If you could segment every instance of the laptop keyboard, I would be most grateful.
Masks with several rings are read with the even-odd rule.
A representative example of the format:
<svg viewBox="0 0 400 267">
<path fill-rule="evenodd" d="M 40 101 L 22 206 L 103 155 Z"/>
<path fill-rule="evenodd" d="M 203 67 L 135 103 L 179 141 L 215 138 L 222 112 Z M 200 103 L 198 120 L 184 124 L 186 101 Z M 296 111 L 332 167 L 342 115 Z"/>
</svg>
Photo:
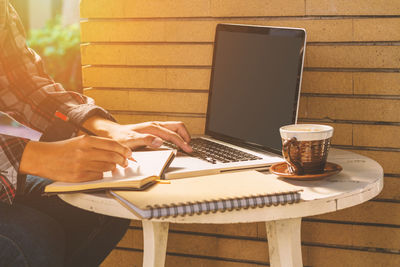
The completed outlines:
<svg viewBox="0 0 400 267">
<path fill-rule="evenodd" d="M 225 163 L 245 161 L 255 160 L 262 159 L 262 158 L 227 146 L 201 138 L 193 138 L 190 143 L 194 151 L 190 155 L 201 159 L 211 163 L 215 164 L 219 162 Z M 165 145 L 172 148 L 177 149 L 177 147 L 173 144 L 165 141 Z"/>
</svg>

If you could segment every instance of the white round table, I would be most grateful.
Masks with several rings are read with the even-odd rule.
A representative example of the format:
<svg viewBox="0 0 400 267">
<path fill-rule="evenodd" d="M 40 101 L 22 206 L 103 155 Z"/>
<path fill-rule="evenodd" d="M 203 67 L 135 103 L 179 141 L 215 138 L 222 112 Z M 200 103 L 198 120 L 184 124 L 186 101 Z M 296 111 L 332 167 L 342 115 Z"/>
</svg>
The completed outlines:
<svg viewBox="0 0 400 267">
<path fill-rule="evenodd" d="M 329 153 L 328 161 L 341 165 L 344 169 L 339 174 L 319 180 L 311 181 L 285 180 L 303 189 L 300 202 L 292 205 L 282 205 L 220 213 L 212 213 L 204 215 L 197 215 L 162 219 L 142 220 L 144 236 L 144 253 L 143 266 L 164 266 L 166 253 L 169 223 L 197 223 L 220 224 L 262 222 L 266 223 L 270 262 L 272 267 L 285 266 L 302 266 L 300 229 L 301 231 L 301 218 L 335 211 L 360 204 L 378 195 L 383 186 L 383 169 L 378 163 L 371 159 L 361 155 L 341 150 L 332 149 Z M 113 216 L 141 220 L 118 202 L 105 194 L 95 194 L 77 193 L 60 195 L 61 199 L 77 207 L 94 212 Z M 267 176 L 276 176 L 266 172 Z"/>
</svg>

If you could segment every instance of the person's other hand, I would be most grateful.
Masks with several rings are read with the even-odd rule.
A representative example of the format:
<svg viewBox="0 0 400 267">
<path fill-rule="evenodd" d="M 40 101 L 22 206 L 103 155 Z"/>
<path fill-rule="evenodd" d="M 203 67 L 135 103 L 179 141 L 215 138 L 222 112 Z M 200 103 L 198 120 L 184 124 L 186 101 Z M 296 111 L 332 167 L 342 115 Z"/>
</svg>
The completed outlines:
<svg viewBox="0 0 400 267">
<path fill-rule="evenodd" d="M 20 165 L 20 172 L 22 173 L 35 175 L 51 179 L 56 181 L 73 182 L 80 182 L 101 179 L 103 176 L 103 172 L 116 169 L 116 164 L 126 167 L 128 165 L 127 158 L 131 157 L 132 152 L 128 147 L 114 140 L 108 138 L 91 136 L 79 136 L 67 140 L 56 142 L 29 142 L 25 148 Z"/>
<path fill-rule="evenodd" d="M 190 142 L 190 136 L 184 124 L 181 122 L 172 121 L 160 122 L 152 121 L 154 122 L 148 122 L 136 124 L 125 125 L 121 125 L 118 131 L 116 131 L 113 138 L 123 143 L 132 148 L 143 146 L 158 147 L 162 145 L 164 140 L 170 141 L 187 152 L 192 152 L 192 149 L 188 143 Z"/>
<path fill-rule="evenodd" d="M 99 135 L 111 138 L 133 149 L 144 146 L 148 146 L 154 148 L 158 148 L 163 144 L 163 140 L 165 140 L 173 143 L 188 153 L 192 152 L 192 149 L 188 143 L 190 142 L 190 135 L 183 122 L 173 121 L 159 122 L 157 121 L 134 124 L 123 125 L 100 118 L 93 117 L 88 119 L 84 124 L 84 126 Z"/>
</svg>

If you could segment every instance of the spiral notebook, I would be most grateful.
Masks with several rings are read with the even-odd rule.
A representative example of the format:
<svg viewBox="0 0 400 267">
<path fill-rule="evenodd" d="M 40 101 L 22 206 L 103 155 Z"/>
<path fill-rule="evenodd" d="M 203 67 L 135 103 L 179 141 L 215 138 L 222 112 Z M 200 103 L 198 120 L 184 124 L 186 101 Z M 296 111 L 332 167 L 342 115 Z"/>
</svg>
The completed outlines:
<svg viewBox="0 0 400 267">
<path fill-rule="evenodd" d="M 266 175 L 256 171 L 243 171 L 239 172 L 211 175 L 194 178 L 171 180 L 169 184 L 159 184 L 141 191 L 134 192 L 113 190 L 109 193 L 135 215 L 144 219 L 172 217 L 217 212 L 278 205 L 292 204 L 300 201 L 300 193 L 301 189 L 275 177 L 276 176 Z"/>
</svg>

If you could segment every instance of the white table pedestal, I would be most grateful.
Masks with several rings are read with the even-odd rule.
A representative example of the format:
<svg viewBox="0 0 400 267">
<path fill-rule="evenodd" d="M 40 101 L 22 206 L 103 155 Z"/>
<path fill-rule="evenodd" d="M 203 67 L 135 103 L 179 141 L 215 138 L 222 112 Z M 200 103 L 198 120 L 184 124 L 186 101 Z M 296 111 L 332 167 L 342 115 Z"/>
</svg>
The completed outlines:
<svg viewBox="0 0 400 267">
<path fill-rule="evenodd" d="M 168 234 L 169 224 L 168 222 L 154 222 L 146 220 L 142 221 L 144 240 L 144 250 L 143 267 L 160 267 L 164 266 L 165 262 L 166 255 Z"/>
<path fill-rule="evenodd" d="M 270 221 L 266 222 L 266 228 L 268 241 L 269 253 L 269 258 L 271 266 L 278 267 L 299 267 L 303 266 L 302 262 L 301 245 L 301 218 L 293 218 L 295 219 L 290 219 L 274 221 Z"/>
</svg>

